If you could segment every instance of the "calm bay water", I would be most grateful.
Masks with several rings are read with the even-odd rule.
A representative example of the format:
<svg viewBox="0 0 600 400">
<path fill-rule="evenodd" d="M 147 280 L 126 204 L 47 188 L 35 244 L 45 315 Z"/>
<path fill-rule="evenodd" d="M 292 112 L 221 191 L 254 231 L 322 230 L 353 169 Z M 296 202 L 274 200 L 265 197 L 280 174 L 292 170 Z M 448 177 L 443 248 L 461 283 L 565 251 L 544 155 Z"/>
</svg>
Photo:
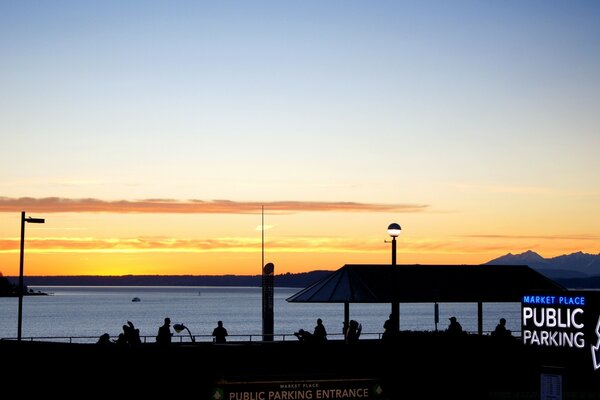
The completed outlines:
<svg viewBox="0 0 600 400">
<path fill-rule="evenodd" d="M 196 340 L 211 341 L 210 335 L 218 320 L 222 320 L 230 335 L 245 335 L 238 340 L 248 340 L 248 335 L 255 335 L 252 340 L 259 340 L 262 329 L 261 289 L 256 287 L 145 287 L 31 286 L 33 290 L 53 294 L 49 296 L 26 296 L 23 301 L 23 316 L 22 337 L 89 336 L 95 338 L 106 332 L 116 339 L 126 321 L 132 321 L 142 335 L 153 336 L 147 340 L 152 342 L 165 317 L 170 317 L 173 323 L 184 323 L 194 335 L 207 335 Z M 295 340 L 292 334 L 301 328 L 312 332 L 317 318 L 322 318 L 331 339 L 341 339 L 341 334 L 343 318 L 343 304 L 289 303 L 284 300 L 298 292 L 299 288 L 275 288 L 274 305 L 274 330 L 276 335 L 286 335 L 285 340 Z M 363 337 L 378 337 L 390 312 L 390 304 L 350 304 L 350 318 L 359 321 L 363 327 Z M 400 304 L 400 325 L 402 330 L 414 330 L 433 331 L 436 327 L 434 321 L 434 304 Z M 507 327 L 518 335 L 520 331 L 520 303 L 484 303 L 484 331 L 492 331 L 501 317 L 507 318 Z M 455 315 L 465 330 L 475 332 L 477 328 L 477 306 L 473 303 L 439 303 L 440 322 L 437 329 L 444 330 L 448 324 L 448 317 Z M 17 337 L 18 298 L 0 298 L 0 338 Z M 131 302 L 133 297 L 139 297 L 141 302 Z M 185 332 L 176 336 L 188 336 Z"/>
</svg>

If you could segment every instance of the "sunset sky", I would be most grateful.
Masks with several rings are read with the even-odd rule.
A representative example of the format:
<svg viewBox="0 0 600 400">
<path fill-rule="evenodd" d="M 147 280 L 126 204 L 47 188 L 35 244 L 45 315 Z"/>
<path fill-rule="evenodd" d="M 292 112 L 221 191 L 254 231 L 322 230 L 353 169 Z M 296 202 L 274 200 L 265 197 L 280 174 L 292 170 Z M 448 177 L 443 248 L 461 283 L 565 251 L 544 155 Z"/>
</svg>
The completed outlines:
<svg viewBox="0 0 600 400">
<path fill-rule="evenodd" d="M 47 223 L 26 225 L 25 270 L 26 275 L 221 274 L 259 274 L 261 265 L 261 205 L 265 208 L 265 261 L 274 263 L 276 273 L 338 268 L 347 263 L 390 263 L 390 249 L 386 227 L 394 221 L 403 226 L 398 242 L 398 263 L 476 264 L 507 254 L 533 250 L 547 257 L 578 251 L 600 253 L 600 1 L 30 1 L 0 1 L 0 273 L 18 276 L 21 210 Z"/>
</svg>

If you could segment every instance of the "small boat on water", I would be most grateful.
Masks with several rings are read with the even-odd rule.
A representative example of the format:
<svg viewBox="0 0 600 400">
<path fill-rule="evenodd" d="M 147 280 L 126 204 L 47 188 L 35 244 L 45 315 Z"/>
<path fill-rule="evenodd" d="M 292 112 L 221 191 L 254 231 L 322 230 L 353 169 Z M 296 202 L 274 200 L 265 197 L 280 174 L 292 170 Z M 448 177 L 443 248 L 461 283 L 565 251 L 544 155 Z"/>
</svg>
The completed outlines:
<svg viewBox="0 0 600 400">
<path fill-rule="evenodd" d="M 132 302 L 139 302 L 142 300 L 138 297 L 134 297 L 132 300 Z"/>
</svg>

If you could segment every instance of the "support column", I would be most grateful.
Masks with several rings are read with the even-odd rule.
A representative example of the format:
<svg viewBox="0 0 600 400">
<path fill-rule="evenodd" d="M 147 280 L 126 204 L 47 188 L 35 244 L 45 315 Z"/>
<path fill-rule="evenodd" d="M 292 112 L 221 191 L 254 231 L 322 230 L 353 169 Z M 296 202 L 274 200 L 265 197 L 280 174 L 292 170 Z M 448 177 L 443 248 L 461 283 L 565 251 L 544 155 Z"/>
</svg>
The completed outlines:
<svg viewBox="0 0 600 400">
<path fill-rule="evenodd" d="M 477 309 L 478 327 L 478 333 L 479 335 L 483 335 L 483 304 L 481 301 L 477 303 Z"/>
</svg>

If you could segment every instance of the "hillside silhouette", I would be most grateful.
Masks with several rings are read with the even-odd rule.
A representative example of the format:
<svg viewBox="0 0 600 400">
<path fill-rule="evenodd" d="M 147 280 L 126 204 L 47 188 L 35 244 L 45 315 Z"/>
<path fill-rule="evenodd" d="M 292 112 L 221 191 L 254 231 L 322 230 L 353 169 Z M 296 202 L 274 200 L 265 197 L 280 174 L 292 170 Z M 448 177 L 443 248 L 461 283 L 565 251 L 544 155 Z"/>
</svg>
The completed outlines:
<svg viewBox="0 0 600 400">
<path fill-rule="evenodd" d="M 24 280 L 26 285 L 43 286 L 65 285 L 72 286 L 213 286 L 261 287 L 262 275 L 231 275 L 148 275 L 96 276 L 92 275 L 76 276 L 26 276 Z M 489 261 L 483 265 L 527 265 L 538 272 L 568 288 L 578 289 L 587 288 L 600 288 L 600 254 L 596 255 L 580 252 L 549 258 L 545 258 L 533 251 L 529 250 L 519 254 L 509 253 Z M 318 281 L 333 272 L 328 270 L 315 270 L 310 272 L 296 273 L 288 273 L 276 275 L 274 281 L 276 287 L 305 288 Z M 13 285 L 18 281 L 18 277 L 7 277 Z"/>
<path fill-rule="evenodd" d="M 57 285 L 76 286 L 223 286 L 246 287 L 260 287 L 262 282 L 262 275 L 140 275 L 106 276 L 83 275 L 85 276 L 27 276 L 23 278 L 27 285 L 40 286 L 53 286 Z M 310 272 L 300 273 L 286 273 L 275 276 L 274 282 L 276 287 L 294 287 L 303 288 L 314 283 L 333 271 L 315 270 Z M 11 277 L 9 281 L 17 281 L 19 277 Z"/>
<path fill-rule="evenodd" d="M 19 288 L 18 283 L 14 283 L 6 277 L 4 277 L 0 272 L 0 297 L 15 297 L 19 296 Z M 44 293 L 30 289 L 24 284 L 23 291 L 24 289 L 23 295 L 46 295 Z"/>
</svg>

